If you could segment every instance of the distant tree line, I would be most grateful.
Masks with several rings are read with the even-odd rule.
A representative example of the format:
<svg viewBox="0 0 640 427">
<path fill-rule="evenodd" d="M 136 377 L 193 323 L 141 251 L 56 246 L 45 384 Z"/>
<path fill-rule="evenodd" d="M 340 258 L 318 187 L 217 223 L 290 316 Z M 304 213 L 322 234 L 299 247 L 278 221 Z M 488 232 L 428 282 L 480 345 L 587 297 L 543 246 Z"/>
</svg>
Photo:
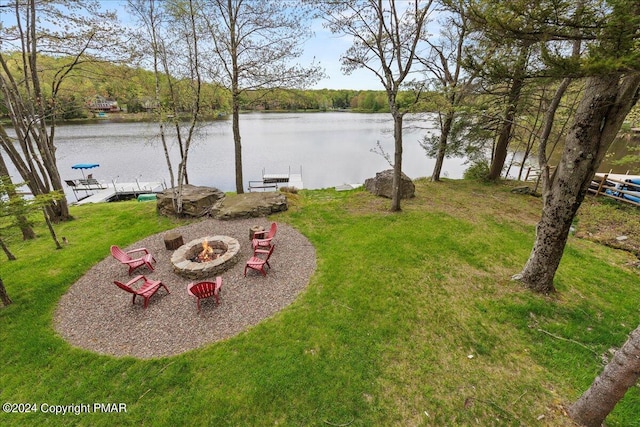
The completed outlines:
<svg viewBox="0 0 640 427">
<path fill-rule="evenodd" d="M 90 102 L 97 96 L 116 101 L 124 113 L 141 113 L 150 112 L 159 106 L 154 103 L 154 77 L 151 71 L 108 62 L 86 64 L 82 73 L 71 73 L 61 87 L 54 103 L 46 104 L 46 115 L 54 114 L 62 120 L 71 120 L 91 117 Z M 264 88 L 246 92 L 241 98 L 241 109 L 247 111 L 316 111 L 349 110 L 361 112 L 389 112 L 389 107 L 383 90 L 286 89 L 268 90 Z M 206 118 L 228 113 L 231 107 L 231 95 L 217 85 L 204 82 L 203 87 L 201 114 Z M 68 58 L 57 58 L 39 54 L 38 61 L 43 67 L 43 80 L 47 82 Z M 16 52 L 8 55 L 7 63 L 15 66 L 17 71 L 20 53 Z M 0 103 L 0 111 L 3 117 L 7 117 L 9 113 L 5 103 Z M 168 102 L 168 93 L 161 95 L 161 104 Z M 186 102 L 178 107 L 182 111 L 189 111 Z M 50 97 L 50 88 L 44 87 L 45 93 Z"/>
</svg>

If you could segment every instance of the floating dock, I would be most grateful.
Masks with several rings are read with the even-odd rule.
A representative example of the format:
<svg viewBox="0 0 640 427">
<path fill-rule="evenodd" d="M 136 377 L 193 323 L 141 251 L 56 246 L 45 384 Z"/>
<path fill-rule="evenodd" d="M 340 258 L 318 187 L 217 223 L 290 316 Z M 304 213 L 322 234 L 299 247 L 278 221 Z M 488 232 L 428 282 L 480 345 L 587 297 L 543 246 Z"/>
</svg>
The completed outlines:
<svg viewBox="0 0 640 427">
<path fill-rule="evenodd" d="M 80 205 L 92 203 L 101 203 L 138 198 L 139 196 L 159 193 L 166 189 L 166 185 L 162 182 L 114 182 L 110 183 L 102 183 L 101 188 L 89 189 L 86 196 L 79 199 L 72 204 Z M 82 189 L 74 190 L 76 197 Z M 151 199 L 149 198 L 142 198 L 145 200 Z"/>
</svg>

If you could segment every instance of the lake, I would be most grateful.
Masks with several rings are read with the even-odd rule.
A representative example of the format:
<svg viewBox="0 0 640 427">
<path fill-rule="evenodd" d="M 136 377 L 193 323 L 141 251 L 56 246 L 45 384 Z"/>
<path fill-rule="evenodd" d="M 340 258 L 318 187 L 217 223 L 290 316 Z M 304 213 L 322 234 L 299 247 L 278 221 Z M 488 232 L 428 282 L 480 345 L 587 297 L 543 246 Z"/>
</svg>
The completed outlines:
<svg viewBox="0 0 640 427">
<path fill-rule="evenodd" d="M 382 156 L 371 152 L 379 141 L 385 151 L 393 155 L 392 119 L 389 114 L 367 114 L 340 112 L 322 113 L 250 113 L 241 115 L 240 121 L 242 141 L 243 171 L 246 191 L 249 180 L 260 180 L 263 170 L 267 173 L 298 173 L 301 169 L 305 188 L 312 189 L 332 187 L 344 184 L 360 183 L 390 166 Z M 141 181 L 164 181 L 169 184 L 169 175 L 156 123 L 116 123 L 105 120 L 96 123 L 59 126 L 56 131 L 57 163 L 63 180 L 82 177 L 81 172 L 70 168 L 75 163 L 99 163 L 100 167 L 89 171 L 97 180 L 131 182 L 137 179 Z M 234 146 L 230 119 L 204 124 L 190 150 L 188 171 L 191 184 L 215 187 L 224 191 L 235 191 Z M 430 130 L 424 119 L 410 117 L 405 122 L 403 170 L 410 178 L 430 176 L 435 160 L 427 158 L 418 141 Z M 460 179 L 465 168 L 464 159 L 446 159 L 442 175 Z M 178 151 L 176 145 L 172 149 L 172 160 L 177 168 Z"/>
<path fill-rule="evenodd" d="M 263 171 L 267 173 L 297 173 L 301 170 L 305 188 L 314 189 L 361 183 L 378 172 L 391 167 L 381 155 L 372 152 L 378 141 L 389 155 L 393 156 L 392 120 L 390 114 L 369 114 L 342 112 L 321 113 L 250 113 L 241 115 L 240 121 L 243 151 L 243 172 L 246 191 L 249 180 L 260 180 Z M 123 182 L 146 181 L 162 181 L 169 185 L 170 181 L 163 150 L 158 137 L 158 126 L 154 123 L 121 123 L 107 120 L 90 123 L 60 125 L 56 131 L 57 160 L 62 180 L 82 177 L 81 172 L 70 168 L 75 163 L 99 163 L 100 167 L 90 171 L 98 180 Z M 205 123 L 200 129 L 189 155 L 189 176 L 191 184 L 215 187 L 224 191 L 235 191 L 234 147 L 230 119 Z M 419 143 L 425 134 L 437 132 L 429 117 L 409 116 L 405 118 L 403 170 L 412 179 L 431 175 L 436 160 L 427 158 Z M 466 167 L 464 158 L 445 159 L 442 176 L 454 179 L 461 178 Z M 599 170 L 621 173 L 630 168 L 635 172 L 634 166 L 610 166 L 610 159 L 621 157 L 628 142 L 619 140 L 614 145 L 617 155 L 609 156 Z M 178 151 L 173 138 L 173 145 L 171 152 L 174 170 L 177 166 Z M 517 176 L 517 168 L 512 168 L 510 176 Z M 75 200 L 70 190 L 66 188 L 70 200 Z"/>
</svg>

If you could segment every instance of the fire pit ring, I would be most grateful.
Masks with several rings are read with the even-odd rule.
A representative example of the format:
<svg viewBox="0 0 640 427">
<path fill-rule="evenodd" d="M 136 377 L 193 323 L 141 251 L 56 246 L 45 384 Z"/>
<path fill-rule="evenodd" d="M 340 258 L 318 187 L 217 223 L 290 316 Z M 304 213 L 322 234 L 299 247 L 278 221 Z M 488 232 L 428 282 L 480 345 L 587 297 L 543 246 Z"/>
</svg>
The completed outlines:
<svg viewBox="0 0 640 427">
<path fill-rule="evenodd" d="M 215 235 L 217 236 L 209 236 L 193 240 L 178 248 L 172 255 L 171 260 L 173 267 L 173 271 L 180 276 L 190 279 L 202 279 L 218 275 L 230 268 L 238 262 L 240 245 L 237 239 L 227 236 Z M 204 262 L 191 261 L 203 248 L 203 244 L 205 240 L 210 247 L 225 250 L 222 254 L 215 259 Z"/>
</svg>

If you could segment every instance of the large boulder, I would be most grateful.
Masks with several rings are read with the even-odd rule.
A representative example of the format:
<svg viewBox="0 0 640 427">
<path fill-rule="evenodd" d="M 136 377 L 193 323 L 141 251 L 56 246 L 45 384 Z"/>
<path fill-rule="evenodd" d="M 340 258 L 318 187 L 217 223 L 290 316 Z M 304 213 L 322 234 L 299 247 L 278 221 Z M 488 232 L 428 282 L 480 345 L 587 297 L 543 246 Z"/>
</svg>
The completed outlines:
<svg viewBox="0 0 640 427">
<path fill-rule="evenodd" d="M 182 216 L 200 217 L 209 214 L 212 207 L 220 200 L 225 198 L 224 192 L 212 187 L 195 186 L 186 184 L 188 185 L 183 185 L 182 198 Z M 173 189 L 167 189 L 157 195 L 157 211 L 161 214 L 167 216 L 177 216 L 173 204 Z"/>
<path fill-rule="evenodd" d="M 265 217 L 271 214 L 288 210 L 288 205 L 286 195 L 281 192 L 256 192 L 254 193 L 234 194 L 218 201 L 212 209 L 210 213 L 213 218 L 221 220 L 238 219 L 257 217 Z"/>
<path fill-rule="evenodd" d="M 393 192 L 393 169 L 389 169 L 375 174 L 375 178 L 369 178 L 364 181 L 364 186 L 367 190 L 376 195 L 388 198 L 392 198 Z M 401 199 L 407 199 L 415 196 L 415 186 L 411 179 L 406 175 L 403 172 L 401 176 L 400 195 Z"/>
</svg>

